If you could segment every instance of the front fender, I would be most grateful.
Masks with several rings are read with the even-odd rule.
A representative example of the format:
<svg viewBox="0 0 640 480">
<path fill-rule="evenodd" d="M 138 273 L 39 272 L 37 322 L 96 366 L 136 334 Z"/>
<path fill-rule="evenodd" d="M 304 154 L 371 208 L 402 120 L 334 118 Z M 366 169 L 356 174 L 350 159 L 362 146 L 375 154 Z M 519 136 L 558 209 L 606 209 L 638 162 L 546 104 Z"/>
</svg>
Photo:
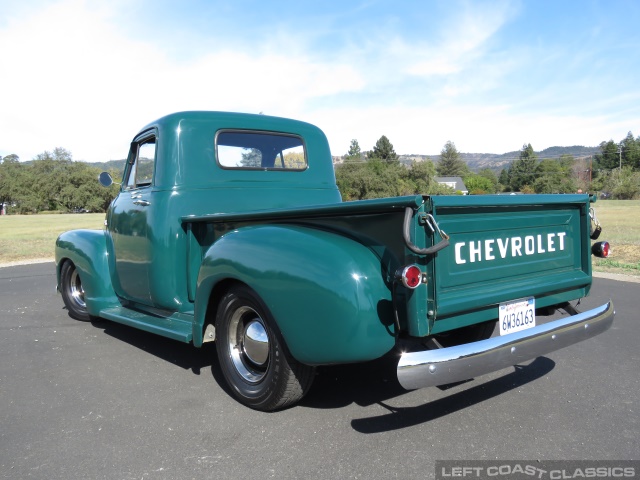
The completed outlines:
<svg viewBox="0 0 640 480">
<path fill-rule="evenodd" d="M 72 261 L 79 272 L 85 294 L 84 298 L 89 314 L 98 316 L 101 309 L 121 305 L 113 289 L 109 268 L 105 233 L 100 230 L 73 230 L 61 234 L 56 241 L 55 253 L 58 289 L 60 285 L 60 273 L 63 261 L 68 260 Z"/>
<path fill-rule="evenodd" d="M 356 241 L 337 234 L 309 227 L 290 225 L 258 225 L 244 228 L 228 233 L 211 246 L 204 257 L 198 278 L 195 308 L 196 323 L 200 337 L 211 293 L 218 283 L 231 279 L 247 284 L 261 297 L 273 316 L 292 355 L 300 362 L 313 365 L 365 361 L 380 357 L 393 348 L 395 343 L 393 313 L 390 288 L 385 283 L 386 272 L 382 272 L 382 263 L 373 251 Z"/>
</svg>

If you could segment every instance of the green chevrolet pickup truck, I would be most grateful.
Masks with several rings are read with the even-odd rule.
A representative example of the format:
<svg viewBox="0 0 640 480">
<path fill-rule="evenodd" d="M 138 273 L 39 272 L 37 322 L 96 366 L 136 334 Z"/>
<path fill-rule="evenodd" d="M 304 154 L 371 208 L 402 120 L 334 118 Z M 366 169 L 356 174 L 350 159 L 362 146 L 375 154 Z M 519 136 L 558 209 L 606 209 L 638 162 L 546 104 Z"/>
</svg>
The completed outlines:
<svg viewBox="0 0 640 480">
<path fill-rule="evenodd" d="M 269 116 L 216 112 L 185 112 L 168 115 L 149 124 L 133 138 L 119 193 L 107 211 L 104 230 L 75 230 L 61 234 L 56 243 L 57 286 L 70 315 L 78 319 L 103 318 L 198 346 L 215 340 L 218 363 L 235 398 L 251 408 L 270 412 L 296 403 L 309 391 L 317 366 L 369 361 L 387 355 L 397 355 L 397 380 L 406 389 L 449 384 L 508 367 L 599 334 L 611 325 L 614 315 L 612 302 L 580 314 L 568 303 L 588 295 L 592 283 L 591 254 L 607 255 L 607 242 L 592 243 L 592 197 L 587 195 L 415 196 L 343 202 L 337 188 L 329 146 L 323 131 L 308 123 Z M 99 180 L 107 186 L 113 180 L 105 173 Z M 549 316 L 558 309 L 567 314 Z"/>
</svg>

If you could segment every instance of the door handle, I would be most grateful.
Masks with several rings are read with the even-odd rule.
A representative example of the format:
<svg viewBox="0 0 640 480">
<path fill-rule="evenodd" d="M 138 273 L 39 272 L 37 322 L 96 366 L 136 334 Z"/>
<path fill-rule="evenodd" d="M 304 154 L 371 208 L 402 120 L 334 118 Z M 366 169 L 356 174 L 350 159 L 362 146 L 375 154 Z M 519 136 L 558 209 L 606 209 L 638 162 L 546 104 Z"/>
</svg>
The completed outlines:
<svg viewBox="0 0 640 480">
<path fill-rule="evenodd" d="M 134 201 L 133 204 L 141 206 L 146 206 L 150 205 L 150 202 L 146 200 L 140 199 L 138 199 Z"/>
</svg>

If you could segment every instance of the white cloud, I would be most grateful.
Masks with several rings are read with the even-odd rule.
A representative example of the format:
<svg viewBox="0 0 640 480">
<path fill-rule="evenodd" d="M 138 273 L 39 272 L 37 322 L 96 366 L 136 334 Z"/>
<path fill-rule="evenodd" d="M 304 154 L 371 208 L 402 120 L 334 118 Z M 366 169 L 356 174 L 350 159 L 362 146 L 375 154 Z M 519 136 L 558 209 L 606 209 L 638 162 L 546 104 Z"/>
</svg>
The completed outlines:
<svg viewBox="0 0 640 480">
<path fill-rule="evenodd" d="M 444 25 L 438 24 L 441 39 L 433 45 L 426 43 L 415 45 L 406 45 L 407 55 L 407 60 L 413 58 L 417 60 L 407 62 L 406 72 L 413 75 L 427 77 L 437 75 L 447 75 L 461 72 L 481 61 L 491 39 L 504 25 L 514 13 L 514 8 L 508 3 L 503 2 L 495 5 L 469 5 L 454 18 L 447 21 Z"/>
<path fill-rule="evenodd" d="M 21 21 L 15 21 L 0 32 L 0 45 L 12 47 L 0 49 L 0 64 L 8 66 L 12 74 L 5 77 L 3 90 L 0 94 L 4 114 L 1 120 L 3 135 L 2 148 L 11 150 L 27 160 L 37 153 L 59 146 L 71 149 L 77 159 L 96 152 L 112 140 L 106 138 L 111 127 L 118 131 L 119 124 L 125 123 L 130 110 L 136 106 L 129 104 L 137 82 L 132 81 L 140 72 L 140 60 L 155 55 L 149 46 L 124 40 L 109 22 L 109 16 L 105 12 L 89 10 L 82 1 L 66 1 L 41 10 Z M 116 158 L 126 155 L 127 138 L 120 142 L 126 148 Z"/>
<path fill-rule="evenodd" d="M 370 149 L 381 135 L 387 135 L 398 153 L 437 154 L 448 139 L 454 141 L 461 152 L 502 152 L 519 149 L 525 141 L 540 149 L 555 145 L 592 145 L 606 138 L 621 139 L 633 125 L 628 119 L 637 118 L 636 94 L 620 92 L 622 99 L 610 95 L 591 98 L 581 105 L 557 102 L 558 92 L 577 89 L 575 83 L 561 85 L 565 90 L 554 88 L 552 82 L 526 87 L 522 96 L 520 86 L 505 83 L 506 74 L 520 70 L 522 61 L 509 44 L 497 49 L 493 43 L 502 27 L 513 18 L 515 10 L 507 3 L 477 8 L 474 4 L 433 27 L 439 29 L 415 44 L 393 30 L 387 36 L 371 34 L 359 45 L 345 43 L 329 56 L 327 52 L 309 51 L 302 32 L 276 31 L 263 42 L 232 49 L 233 37 L 221 48 L 212 47 L 204 54 L 179 55 L 188 46 L 176 44 L 170 55 L 148 33 L 133 39 L 126 35 L 128 1 L 112 2 L 98 9 L 81 0 L 63 0 L 30 11 L 24 10 L 0 24 L 0 63 L 4 70 L 0 95 L 0 156 L 16 152 L 24 161 L 59 145 L 72 151 L 74 158 L 91 161 L 124 158 L 131 138 L 142 126 L 160 116 L 179 110 L 227 110 L 288 116 L 318 124 L 327 133 L 334 155 L 345 154 L 351 139 L 357 138 L 362 149 Z M 629 107 L 628 113 L 618 109 L 616 118 L 600 113 L 613 110 L 611 102 Z M 207 38 L 206 45 L 215 45 L 215 39 Z"/>
<path fill-rule="evenodd" d="M 58 3 L 20 21 L 15 21 L 0 32 L 0 45 L 13 47 L 0 49 L 0 64 L 10 66 L 11 75 L 5 75 L 0 97 L 3 113 L 0 123 L 3 154 L 16 153 L 24 160 L 32 158 L 35 154 L 61 146 L 71 150 L 75 159 L 100 160 L 125 157 L 129 140 L 139 128 L 155 118 L 177 110 L 207 109 L 273 113 L 298 116 L 309 99 L 362 89 L 363 81 L 358 72 L 348 65 L 316 63 L 301 54 L 290 55 L 224 50 L 185 62 L 170 59 L 152 44 L 128 39 L 118 30 L 110 12 L 92 10 L 81 0 L 70 0 Z"/>
<path fill-rule="evenodd" d="M 398 154 L 422 154 L 437 155 L 448 140 L 453 141 L 459 151 L 473 153 L 501 153 L 520 150 L 523 144 L 530 143 L 538 151 L 552 146 L 567 145 L 594 146 L 606 138 L 622 139 L 626 133 L 626 122 L 613 120 L 603 116 L 586 117 L 569 115 L 513 114 L 508 105 L 451 107 L 447 109 L 399 107 L 389 108 L 374 107 L 369 109 L 336 109 L 313 112 L 309 120 L 321 127 L 327 133 L 334 156 L 347 153 L 351 139 L 357 139 L 362 150 L 370 150 L 382 134 L 387 136 Z"/>
</svg>

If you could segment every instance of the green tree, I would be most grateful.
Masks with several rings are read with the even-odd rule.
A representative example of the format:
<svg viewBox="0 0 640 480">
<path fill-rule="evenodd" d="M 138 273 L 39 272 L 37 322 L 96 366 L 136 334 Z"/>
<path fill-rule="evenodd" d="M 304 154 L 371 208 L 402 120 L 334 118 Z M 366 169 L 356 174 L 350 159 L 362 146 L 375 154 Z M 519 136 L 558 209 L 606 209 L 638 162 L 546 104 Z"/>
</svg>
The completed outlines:
<svg viewBox="0 0 640 480">
<path fill-rule="evenodd" d="M 37 190 L 36 179 L 31 165 L 19 162 L 18 157 L 12 155 L 4 158 L 0 170 L 0 200 L 7 205 L 7 213 L 33 213 L 39 210 L 40 199 L 37 194 Z"/>
<path fill-rule="evenodd" d="M 336 167 L 336 181 L 339 189 L 344 200 L 357 200 L 392 196 L 390 185 L 384 183 L 382 176 L 383 163 L 378 159 L 374 159 L 365 163 L 350 162 Z"/>
<path fill-rule="evenodd" d="M 543 159 L 537 166 L 535 171 L 536 178 L 531 185 L 536 193 L 569 193 L 577 191 L 576 185 L 571 175 L 570 169 L 567 162 L 563 164 L 561 160 Z"/>
<path fill-rule="evenodd" d="M 393 146 L 389 140 L 384 134 L 378 140 L 370 153 L 369 158 L 371 159 L 376 158 L 386 162 L 398 162 L 398 156 L 394 150 Z"/>
<path fill-rule="evenodd" d="M 119 189 L 115 184 L 107 189 L 99 185 L 97 180 L 100 169 L 84 162 L 74 162 L 69 151 L 58 147 L 51 152 L 47 151 L 37 155 L 30 163 L 22 164 L 12 157 L 4 159 L 0 167 L 0 198 L 11 206 L 10 211 L 18 213 L 35 213 L 46 210 L 72 211 L 78 209 L 86 209 L 90 211 L 105 211 Z M 119 175 L 114 171 L 113 176 Z"/>
<path fill-rule="evenodd" d="M 408 177 L 415 187 L 413 193 L 422 193 L 424 194 L 431 193 L 440 186 L 434 179 L 436 175 L 436 170 L 435 166 L 431 160 L 418 162 L 413 160 L 411 167 L 408 171 Z"/>
<path fill-rule="evenodd" d="M 0 166 L 0 204 L 6 204 L 7 208 L 7 211 L 11 210 L 12 206 L 19 201 L 20 185 L 20 179 L 25 165 L 20 164 L 18 155 L 11 154 L 4 157 Z"/>
<path fill-rule="evenodd" d="M 469 171 L 468 166 L 461 157 L 453 142 L 447 141 L 442 150 L 441 149 L 440 159 L 437 165 L 437 172 L 439 176 L 465 176 Z"/>
<path fill-rule="evenodd" d="M 559 156 L 558 162 L 559 164 L 565 173 L 569 174 L 574 165 L 576 161 L 574 156 L 569 154 L 563 154 Z"/>
<path fill-rule="evenodd" d="M 565 174 L 567 172 L 565 170 L 559 162 L 552 159 L 543 159 L 536 165 L 535 171 L 538 176 L 550 175 L 552 176 Z"/>
<path fill-rule="evenodd" d="M 536 177 L 531 185 L 536 193 L 571 193 L 576 192 L 578 187 L 573 175 L 572 168 L 574 164 L 574 158 L 569 155 L 562 155 L 558 160 L 550 159 L 543 159 L 536 167 L 535 171 Z"/>
<path fill-rule="evenodd" d="M 34 178 L 34 187 L 33 192 L 34 196 L 37 200 L 35 207 L 35 211 L 50 211 L 57 210 L 60 205 L 60 191 L 66 186 L 66 167 L 72 163 L 72 158 L 71 153 L 63 148 L 58 147 L 52 152 L 46 151 L 40 154 L 36 155 L 30 167 Z"/>
<path fill-rule="evenodd" d="M 499 184 L 498 177 L 492 169 L 488 168 L 484 168 L 478 171 L 478 175 L 490 181 L 492 186 L 492 192 L 490 193 L 495 193 L 499 191 Z"/>
<path fill-rule="evenodd" d="M 500 174 L 498 179 L 499 185 L 503 186 L 502 187 L 501 190 L 509 189 L 510 191 L 510 184 L 509 173 L 508 169 L 503 168 Z"/>
<path fill-rule="evenodd" d="M 640 170 L 640 136 L 639 139 L 634 138 L 630 131 L 620 145 L 622 152 L 622 166 L 627 166 L 635 170 Z"/>
<path fill-rule="evenodd" d="M 262 160 L 262 155 L 259 149 L 251 148 L 247 148 L 242 152 L 241 157 L 240 164 L 245 167 L 250 167 L 257 168 L 261 166 Z"/>
<path fill-rule="evenodd" d="M 603 191 L 604 190 L 612 193 L 613 198 L 625 200 L 630 199 L 636 199 L 640 198 L 640 171 L 634 171 L 629 165 L 620 169 L 615 169 L 604 173 L 601 178 Z"/>
<path fill-rule="evenodd" d="M 343 200 L 355 200 L 417 194 L 429 194 L 452 193 L 451 189 L 442 186 L 433 180 L 435 173 L 435 167 L 431 161 L 419 162 L 414 162 L 411 168 L 407 168 L 398 162 L 389 162 L 373 156 L 366 162 L 346 162 L 336 167 L 336 181 L 342 196 Z"/>
<path fill-rule="evenodd" d="M 362 154 L 361 149 L 357 140 L 352 138 L 349 150 L 344 159 L 345 163 L 346 162 L 362 161 Z"/>
<path fill-rule="evenodd" d="M 95 212 L 106 211 L 110 202 L 117 194 L 117 185 L 113 184 L 110 188 L 104 188 L 96 181 L 101 170 L 84 162 L 73 162 L 68 164 L 61 173 L 64 177 L 63 185 L 58 194 L 57 201 L 62 208 L 68 211 L 72 211 L 80 209 L 84 209 Z"/>
<path fill-rule="evenodd" d="M 10 154 L 2 158 L 2 161 L 13 162 L 19 162 L 19 156 L 15 154 Z"/>
<path fill-rule="evenodd" d="M 519 154 L 519 158 L 512 163 L 509 168 L 509 174 L 510 188 L 514 191 L 523 191 L 524 187 L 527 186 L 531 189 L 536 178 L 537 156 L 535 153 L 531 144 L 524 144 Z"/>
<path fill-rule="evenodd" d="M 490 179 L 475 173 L 468 173 L 463 179 L 465 185 L 470 194 L 491 194 L 496 193 L 496 184 Z"/>
<path fill-rule="evenodd" d="M 619 161 L 620 157 L 619 150 L 619 146 L 612 140 L 600 142 L 600 153 L 595 155 L 594 160 L 594 168 L 596 171 L 605 170 L 612 170 L 619 167 Z"/>
<path fill-rule="evenodd" d="M 61 161 L 71 162 L 72 160 L 72 156 L 71 152 L 61 147 L 55 147 L 52 155 L 54 160 Z"/>
<path fill-rule="evenodd" d="M 298 152 L 290 151 L 285 154 L 283 159 L 285 168 L 292 169 L 304 169 L 306 165 L 306 161 L 304 152 Z"/>
</svg>

